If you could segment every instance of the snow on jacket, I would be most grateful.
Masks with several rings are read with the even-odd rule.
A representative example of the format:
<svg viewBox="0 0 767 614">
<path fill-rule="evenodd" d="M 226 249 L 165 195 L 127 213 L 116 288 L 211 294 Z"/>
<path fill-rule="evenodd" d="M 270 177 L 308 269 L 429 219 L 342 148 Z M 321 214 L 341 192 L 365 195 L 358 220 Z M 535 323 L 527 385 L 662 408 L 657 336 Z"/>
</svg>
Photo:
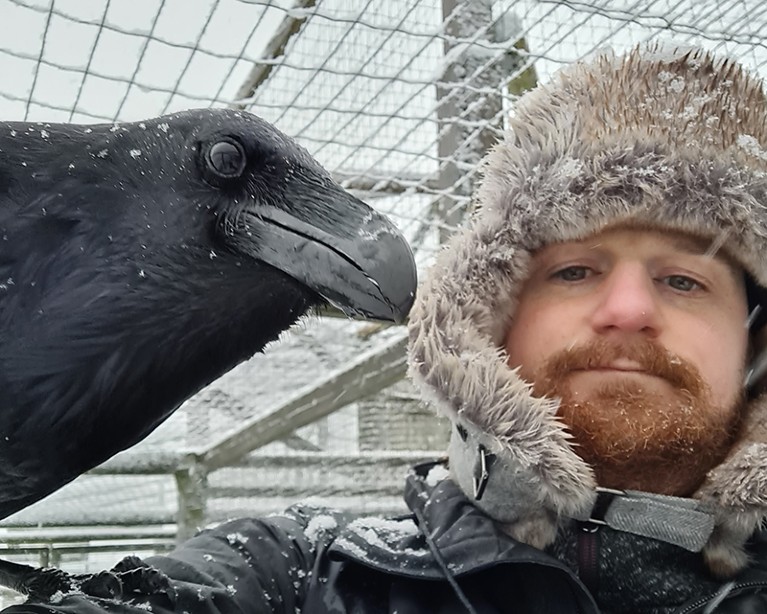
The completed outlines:
<svg viewBox="0 0 767 614">
<path fill-rule="evenodd" d="M 167 556 L 151 557 L 146 562 L 170 577 L 171 591 L 135 590 L 118 599 L 98 599 L 79 594 L 62 595 L 52 603 L 30 603 L 7 608 L 3 614 L 147 614 L 242 614 L 246 613 L 361 614 L 404 614 L 473 612 L 491 614 L 579 614 L 686 613 L 714 611 L 727 614 L 767 612 L 767 549 L 767 539 L 759 534 L 748 544 L 753 562 L 750 568 L 727 584 L 714 580 L 705 569 L 700 554 L 657 541 L 604 528 L 601 533 L 598 588 L 592 596 L 566 563 L 573 556 L 577 559 L 578 529 L 562 531 L 554 547 L 557 557 L 512 539 L 466 498 L 439 463 L 418 466 L 408 478 L 404 497 L 413 514 L 393 519 L 354 516 L 310 506 L 295 506 L 282 515 L 232 521 L 197 535 Z"/>
</svg>

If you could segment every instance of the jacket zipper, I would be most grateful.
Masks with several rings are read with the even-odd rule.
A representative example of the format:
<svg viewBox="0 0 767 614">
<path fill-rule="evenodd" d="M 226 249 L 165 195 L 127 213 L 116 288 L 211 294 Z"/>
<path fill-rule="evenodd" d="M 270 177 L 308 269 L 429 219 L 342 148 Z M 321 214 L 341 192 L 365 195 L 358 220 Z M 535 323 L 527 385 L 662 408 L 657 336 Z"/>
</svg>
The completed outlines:
<svg viewBox="0 0 767 614">
<path fill-rule="evenodd" d="M 578 576 L 594 598 L 598 592 L 599 584 L 599 573 L 600 525 L 590 522 L 584 522 L 580 524 L 577 541 Z"/>
<path fill-rule="evenodd" d="M 717 595 L 717 593 L 713 593 L 681 609 L 676 611 L 675 614 L 689 614 L 697 610 L 711 602 Z M 728 591 L 728 596 L 739 592 L 745 589 L 758 587 L 767 588 L 767 582 L 761 581 L 763 582 L 748 582 L 736 584 Z"/>
</svg>

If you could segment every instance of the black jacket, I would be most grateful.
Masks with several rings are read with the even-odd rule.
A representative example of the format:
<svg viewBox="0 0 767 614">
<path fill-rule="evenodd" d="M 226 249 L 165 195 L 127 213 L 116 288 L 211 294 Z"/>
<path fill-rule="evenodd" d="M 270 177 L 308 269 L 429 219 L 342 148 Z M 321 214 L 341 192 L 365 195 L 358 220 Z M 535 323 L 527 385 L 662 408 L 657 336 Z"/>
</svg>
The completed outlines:
<svg viewBox="0 0 767 614">
<path fill-rule="evenodd" d="M 168 555 L 149 558 L 145 562 L 168 576 L 171 588 L 156 582 L 140 582 L 120 599 L 97 599 L 80 594 L 66 594 L 50 603 L 31 603 L 7 608 L 4 614 L 53 612 L 63 614 L 143 614 L 147 612 L 184 614 L 297 613 L 309 614 L 344 613 L 402 614 L 475 612 L 480 613 L 612 614 L 716 611 L 725 614 L 767 612 L 767 540 L 758 534 L 751 543 L 753 567 L 730 583 L 720 583 L 707 575 L 697 555 L 672 546 L 605 528 L 600 530 L 603 553 L 596 559 L 599 572 L 588 579 L 595 588 L 594 597 L 577 576 L 577 527 L 560 538 L 555 549 L 558 558 L 509 538 L 471 504 L 450 479 L 432 484 L 429 465 L 418 466 L 407 480 L 405 499 L 414 514 L 394 519 L 354 517 L 318 508 L 298 505 L 279 516 L 236 520 L 199 534 Z"/>
</svg>

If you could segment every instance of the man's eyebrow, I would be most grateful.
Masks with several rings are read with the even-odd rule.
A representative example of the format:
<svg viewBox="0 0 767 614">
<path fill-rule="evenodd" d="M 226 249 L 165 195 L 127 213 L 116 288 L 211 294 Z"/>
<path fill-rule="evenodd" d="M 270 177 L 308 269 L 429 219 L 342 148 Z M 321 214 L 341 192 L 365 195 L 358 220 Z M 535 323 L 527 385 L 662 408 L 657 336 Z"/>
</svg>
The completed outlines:
<svg viewBox="0 0 767 614">
<path fill-rule="evenodd" d="M 728 267 L 734 276 L 742 274 L 743 266 L 736 260 L 724 246 L 730 232 L 723 232 L 718 235 L 710 239 L 704 239 L 700 237 L 688 236 L 680 236 L 672 237 L 673 243 L 676 248 L 686 253 L 697 256 L 701 256 L 715 259 Z"/>
<path fill-rule="evenodd" d="M 704 239 L 699 237 L 683 236 L 670 236 L 674 246 L 682 251 L 695 255 L 721 258 L 731 264 L 736 264 L 734 260 L 724 247 L 729 234 L 728 232 L 724 232 L 711 239 Z"/>
</svg>

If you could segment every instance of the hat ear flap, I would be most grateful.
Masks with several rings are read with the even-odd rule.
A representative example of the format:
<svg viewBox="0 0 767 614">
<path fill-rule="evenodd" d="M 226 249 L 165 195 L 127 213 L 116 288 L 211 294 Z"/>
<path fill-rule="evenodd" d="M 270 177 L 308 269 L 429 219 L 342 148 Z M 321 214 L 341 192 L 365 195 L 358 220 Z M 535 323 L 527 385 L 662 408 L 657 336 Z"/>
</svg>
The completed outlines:
<svg viewBox="0 0 767 614">
<path fill-rule="evenodd" d="M 742 570 L 748 563 L 748 556 L 745 549 L 746 542 L 758 528 L 767 515 L 767 442 L 767 393 L 750 402 L 747 406 L 741 430 L 743 435 L 720 465 L 709 472 L 702 486 L 693 496 L 707 506 L 715 516 L 716 527 L 703 551 L 704 558 L 710 570 L 719 577 L 729 577 Z"/>
</svg>

